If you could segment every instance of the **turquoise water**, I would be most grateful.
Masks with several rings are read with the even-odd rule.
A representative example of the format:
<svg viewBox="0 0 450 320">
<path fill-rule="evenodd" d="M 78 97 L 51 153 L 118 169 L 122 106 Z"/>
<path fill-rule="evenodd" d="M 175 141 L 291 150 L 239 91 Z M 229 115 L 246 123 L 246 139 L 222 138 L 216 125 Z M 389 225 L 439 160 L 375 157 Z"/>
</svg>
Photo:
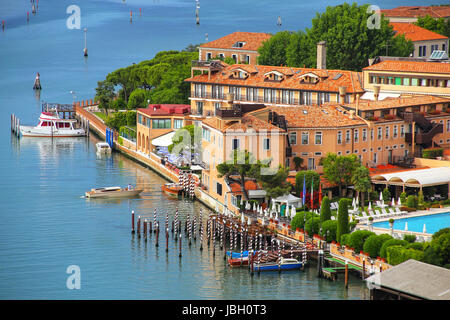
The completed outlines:
<svg viewBox="0 0 450 320">
<path fill-rule="evenodd" d="M 434 214 L 426 216 L 414 217 L 398 219 L 395 219 L 394 226 L 394 230 L 405 230 L 406 221 L 407 222 L 409 231 L 422 232 L 425 223 L 427 233 L 434 233 L 438 231 L 443 228 L 450 227 L 450 212 L 445 212 L 447 213 Z M 382 228 L 390 228 L 388 220 L 383 222 L 376 222 L 372 225 L 375 227 Z"/>
<path fill-rule="evenodd" d="M 283 16 L 283 29 L 297 30 L 307 27 L 316 12 L 340 1 L 301 2 L 297 1 L 201 1 L 201 26 L 194 25 L 194 0 L 122 1 L 76 0 L 81 9 L 81 25 L 88 27 L 89 58 L 83 58 L 83 31 L 66 29 L 66 9 L 73 1 L 39 0 L 39 12 L 26 23 L 26 11 L 31 11 L 29 0 L 0 1 L 0 20 L 6 20 L 6 30 L 0 32 L 0 165 L 2 169 L 0 200 L 0 299 L 367 299 L 367 287 L 357 279 L 351 279 L 348 290 L 344 290 L 342 280 L 335 283 L 317 278 L 314 267 L 302 273 L 269 274 L 251 278 L 247 270 L 227 269 L 220 253 L 213 258 L 211 250 L 200 252 L 196 246 L 189 247 L 183 242 L 183 256 L 180 261 L 172 240 L 168 255 L 164 249 L 163 241 L 156 251 L 153 237 L 146 243 L 130 235 L 130 211 L 135 210 L 137 214 L 149 214 L 157 207 L 161 217 L 168 210 L 171 220 L 177 206 L 183 220 L 186 214 L 198 214 L 202 204 L 169 199 L 161 193 L 160 187 L 164 180 L 153 172 L 118 154 L 108 158 L 97 158 L 95 151 L 96 137 L 76 139 L 17 139 L 10 135 L 10 114 L 15 113 L 23 124 L 36 122 L 40 109 L 40 100 L 71 104 L 73 97 L 69 91 L 74 90 L 76 99 L 91 99 L 95 93 L 96 84 L 112 70 L 152 57 L 160 50 L 182 49 L 188 45 L 204 42 L 206 32 L 211 40 L 237 30 L 259 32 L 277 32 L 276 17 Z M 90 201 L 80 197 L 91 187 L 122 185 L 137 184 L 145 188 L 141 198 L 121 201 Z M 81 290 L 68 290 L 66 268 L 71 265 L 79 265 L 81 272 Z M 424 1 L 378 1 L 379 6 L 389 8 L 399 5 L 424 3 Z M 36 72 L 40 72 L 43 89 L 39 97 L 31 89 Z M 129 10 L 135 13 L 133 23 L 129 22 Z M 141 6 L 143 15 L 137 16 Z"/>
</svg>

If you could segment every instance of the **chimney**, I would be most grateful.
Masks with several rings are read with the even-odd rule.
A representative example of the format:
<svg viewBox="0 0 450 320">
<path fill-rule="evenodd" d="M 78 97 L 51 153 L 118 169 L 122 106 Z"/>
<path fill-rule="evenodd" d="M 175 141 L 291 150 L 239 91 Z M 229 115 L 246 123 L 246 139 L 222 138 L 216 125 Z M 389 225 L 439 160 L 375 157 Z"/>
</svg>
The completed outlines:
<svg viewBox="0 0 450 320">
<path fill-rule="evenodd" d="M 345 103 L 346 89 L 346 87 L 344 86 L 340 86 L 339 89 L 340 103 L 343 104 Z"/>
<path fill-rule="evenodd" d="M 380 86 L 373 86 L 374 90 L 374 97 L 375 101 L 378 101 L 380 89 Z"/>
<path fill-rule="evenodd" d="M 326 69 L 326 41 L 321 41 L 317 43 L 317 69 Z"/>
</svg>

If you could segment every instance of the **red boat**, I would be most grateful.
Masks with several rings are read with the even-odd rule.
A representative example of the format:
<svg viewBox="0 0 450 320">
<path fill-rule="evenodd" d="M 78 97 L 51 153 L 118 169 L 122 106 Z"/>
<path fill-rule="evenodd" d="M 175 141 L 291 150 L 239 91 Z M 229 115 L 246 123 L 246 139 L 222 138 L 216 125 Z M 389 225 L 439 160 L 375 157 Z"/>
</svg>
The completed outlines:
<svg viewBox="0 0 450 320">
<path fill-rule="evenodd" d="M 248 256 L 246 257 L 240 258 L 228 259 L 228 262 L 231 267 L 238 267 L 242 265 L 243 266 L 248 266 L 249 262 Z"/>
<path fill-rule="evenodd" d="M 174 197 L 178 197 L 180 195 L 182 188 L 182 187 L 175 183 L 167 183 L 163 185 L 162 186 L 162 191 L 163 191 L 167 194 Z"/>
</svg>

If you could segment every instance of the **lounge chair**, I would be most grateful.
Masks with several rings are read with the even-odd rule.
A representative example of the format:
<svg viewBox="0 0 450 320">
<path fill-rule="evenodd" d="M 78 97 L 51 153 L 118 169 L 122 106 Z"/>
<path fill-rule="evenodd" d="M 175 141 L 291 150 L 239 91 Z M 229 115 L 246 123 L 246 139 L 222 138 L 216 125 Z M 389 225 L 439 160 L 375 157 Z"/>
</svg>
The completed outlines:
<svg viewBox="0 0 450 320">
<path fill-rule="evenodd" d="M 391 213 L 388 213 L 385 208 L 383 208 L 381 209 L 382 215 L 383 217 L 387 217 L 391 216 Z"/>
<path fill-rule="evenodd" d="M 395 216 L 399 214 L 395 211 L 394 210 L 393 208 L 389 208 L 389 212 L 390 216 Z"/>
<path fill-rule="evenodd" d="M 375 214 L 377 218 L 384 218 L 385 216 L 378 210 L 374 210 Z"/>
<path fill-rule="evenodd" d="M 407 213 L 407 211 L 401 211 L 397 206 L 395 209 L 396 214 L 399 215 L 403 215 Z"/>
</svg>

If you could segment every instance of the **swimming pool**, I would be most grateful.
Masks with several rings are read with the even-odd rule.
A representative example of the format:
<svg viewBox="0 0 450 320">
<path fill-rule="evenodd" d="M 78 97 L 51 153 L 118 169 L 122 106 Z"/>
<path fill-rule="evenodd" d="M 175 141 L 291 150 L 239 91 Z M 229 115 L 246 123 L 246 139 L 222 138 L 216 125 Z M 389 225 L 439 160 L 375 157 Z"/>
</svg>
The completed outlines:
<svg viewBox="0 0 450 320">
<path fill-rule="evenodd" d="M 426 227 L 426 232 L 432 234 L 441 229 L 446 227 L 450 227 L 450 212 L 444 212 L 446 213 L 433 214 L 433 215 L 413 217 L 405 218 L 395 219 L 394 226 L 394 230 L 405 230 L 405 223 L 408 222 L 408 231 L 423 232 L 423 227 L 425 223 Z M 383 228 L 390 229 L 389 223 L 387 220 L 382 222 L 374 222 L 373 227 Z"/>
</svg>

